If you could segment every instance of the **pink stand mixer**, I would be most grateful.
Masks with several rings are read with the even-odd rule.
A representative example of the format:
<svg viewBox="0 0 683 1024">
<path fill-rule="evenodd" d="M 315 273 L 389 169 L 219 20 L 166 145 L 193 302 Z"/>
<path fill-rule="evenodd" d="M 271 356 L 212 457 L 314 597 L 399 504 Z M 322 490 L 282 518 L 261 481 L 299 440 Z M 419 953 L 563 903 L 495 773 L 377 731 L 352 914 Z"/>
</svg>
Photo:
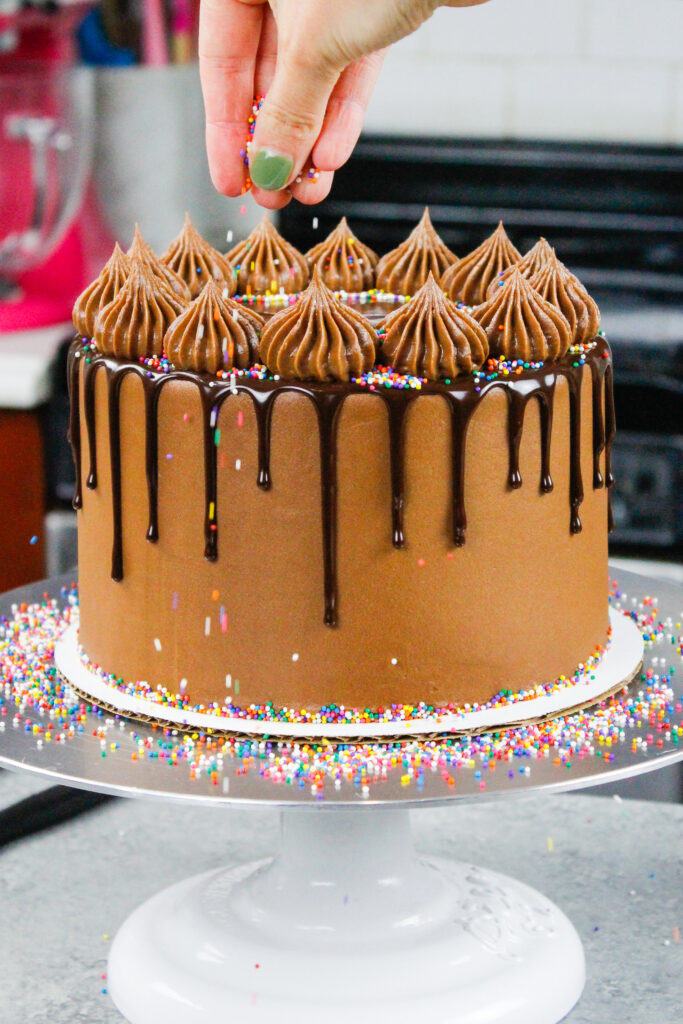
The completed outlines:
<svg viewBox="0 0 683 1024">
<path fill-rule="evenodd" d="M 96 219 L 91 212 L 92 204 L 86 198 L 91 149 L 93 114 L 89 80 L 74 69 L 73 33 L 87 6 L 82 0 L 55 0 L 25 8 L 22 0 L 0 0 L 0 335 L 69 323 L 72 301 L 88 280 L 89 261 L 84 239 L 91 240 Z M 95 239 L 103 233 L 96 228 Z"/>
</svg>

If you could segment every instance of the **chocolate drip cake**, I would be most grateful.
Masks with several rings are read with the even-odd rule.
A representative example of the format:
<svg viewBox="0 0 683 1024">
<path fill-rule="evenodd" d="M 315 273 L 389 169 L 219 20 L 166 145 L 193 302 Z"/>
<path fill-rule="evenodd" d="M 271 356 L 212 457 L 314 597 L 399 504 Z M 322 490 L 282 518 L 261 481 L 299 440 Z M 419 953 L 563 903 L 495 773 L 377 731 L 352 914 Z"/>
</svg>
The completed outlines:
<svg viewBox="0 0 683 1024">
<path fill-rule="evenodd" d="M 405 717 L 416 706 L 454 709 L 478 706 L 566 678 L 605 649 L 608 640 L 607 551 L 610 450 L 614 434 L 611 357 L 593 301 L 545 242 L 525 266 L 501 228 L 469 259 L 449 264 L 434 228 L 422 221 L 419 245 L 438 249 L 409 263 L 416 294 L 402 297 L 376 329 L 362 309 L 325 284 L 348 280 L 333 247 L 354 246 L 364 276 L 374 271 L 374 255 L 350 234 L 345 222 L 305 259 L 263 225 L 253 243 L 263 248 L 261 279 L 278 272 L 280 254 L 307 287 L 264 320 L 253 291 L 232 297 L 224 263 L 186 223 L 182 252 L 204 254 L 200 268 L 187 257 L 168 261 L 188 292 L 161 276 L 139 241 L 127 258 L 118 251 L 75 307 L 78 335 L 70 349 L 71 437 L 76 467 L 79 532 L 80 639 L 82 658 L 110 680 L 114 707 L 118 691 L 150 694 L 162 706 L 216 711 L 251 708 L 294 717 L 302 710 L 361 721 L 386 712 Z M 483 302 L 467 308 L 457 294 L 459 284 Z M 241 249 L 239 280 L 249 280 L 249 249 Z M 400 263 L 391 253 L 378 268 Z"/>
</svg>

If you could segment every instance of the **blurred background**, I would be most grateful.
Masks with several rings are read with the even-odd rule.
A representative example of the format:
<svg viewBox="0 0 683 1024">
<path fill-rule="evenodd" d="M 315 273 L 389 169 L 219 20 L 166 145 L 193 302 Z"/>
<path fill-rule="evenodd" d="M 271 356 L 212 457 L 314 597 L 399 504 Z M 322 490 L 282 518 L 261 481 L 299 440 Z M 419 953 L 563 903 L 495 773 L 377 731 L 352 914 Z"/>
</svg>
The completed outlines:
<svg viewBox="0 0 683 1024">
<path fill-rule="evenodd" d="M 327 233 L 344 213 L 360 238 L 382 254 L 404 238 L 428 203 L 437 230 L 457 255 L 465 255 L 502 219 L 515 245 L 524 251 L 544 234 L 598 299 L 614 354 L 618 433 L 615 456 L 613 556 L 648 560 L 648 570 L 681 582 L 683 543 L 683 63 L 683 0 L 496 0 L 479 8 L 439 11 L 427 25 L 390 51 L 367 117 L 365 134 L 326 202 L 314 210 L 293 204 L 280 214 L 280 230 L 304 251 Z M 161 252 L 180 228 L 186 209 L 209 241 L 225 250 L 226 232 L 246 236 L 261 215 L 249 197 L 229 201 L 213 191 L 206 162 L 195 44 L 198 0 L 104 0 L 99 6 L 77 0 L 0 0 L 0 592 L 76 565 L 72 462 L 66 439 L 68 401 L 64 370 L 72 301 L 103 264 L 116 238 L 127 248 L 137 220 L 148 242 Z"/>
</svg>

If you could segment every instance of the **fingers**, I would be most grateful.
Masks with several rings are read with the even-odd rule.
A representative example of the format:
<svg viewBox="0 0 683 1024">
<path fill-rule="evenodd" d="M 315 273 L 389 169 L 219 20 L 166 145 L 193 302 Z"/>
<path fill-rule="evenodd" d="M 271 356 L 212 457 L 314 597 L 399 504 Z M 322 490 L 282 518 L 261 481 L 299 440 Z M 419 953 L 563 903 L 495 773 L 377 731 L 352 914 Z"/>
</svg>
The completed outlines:
<svg viewBox="0 0 683 1024">
<path fill-rule="evenodd" d="M 246 179 L 246 168 L 239 151 L 244 149 L 248 121 L 253 103 L 256 54 L 259 47 L 264 10 L 263 5 L 248 5 L 235 0 L 201 0 L 198 49 L 200 72 L 206 116 L 206 141 L 209 166 L 213 182 L 218 191 L 233 197 L 242 193 Z"/>
<path fill-rule="evenodd" d="M 317 58 L 310 51 L 310 40 L 306 40 L 306 47 L 297 43 L 285 45 L 280 38 L 274 79 L 259 114 L 250 152 L 250 174 L 255 187 L 270 191 L 278 191 L 291 184 L 308 164 L 311 152 L 321 130 L 328 101 L 339 76 L 339 72 L 321 57 Z"/>
<path fill-rule="evenodd" d="M 348 160 L 354 148 L 362 129 L 365 113 L 384 59 L 385 49 L 356 60 L 343 72 L 330 98 L 321 133 L 313 149 L 312 157 L 315 167 L 326 171 L 338 169 Z"/>
<path fill-rule="evenodd" d="M 306 205 L 312 205 L 321 202 L 329 193 L 331 189 L 334 175 L 332 171 L 325 171 L 320 173 L 316 180 L 311 180 L 306 171 L 300 176 L 302 181 L 294 181 L 290 187 L 291 194 L 299 202 Z"/>
</svg>

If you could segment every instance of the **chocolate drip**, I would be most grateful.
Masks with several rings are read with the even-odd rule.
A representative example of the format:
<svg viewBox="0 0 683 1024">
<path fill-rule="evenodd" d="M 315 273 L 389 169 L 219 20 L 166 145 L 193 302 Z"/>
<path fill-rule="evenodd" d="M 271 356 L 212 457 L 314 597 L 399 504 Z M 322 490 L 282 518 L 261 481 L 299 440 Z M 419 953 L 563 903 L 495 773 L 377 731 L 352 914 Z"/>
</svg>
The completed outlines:
<svg viewBox="0 0 683 1024">
<path fill-rule="evenodd" d="M 403 526 L 405 501 L 404 486 L 404 429 L 405 417 L 410 401 L 415 395 L 389 391 L 380 393 L 385 402 L 388 412 L 392 501 L 392 542 L 394 547 L 399 549 L 405 547 L 405 539 Z"/>
<path fill-rule="evenodd" d="M 324 611 L 324 624 L 331 627 L 337 625 L 337 571 L 336 556 L 337 514 L 336 434 L 338 414 L 345 397 L 343 393 L 335 391 L 326 393 L 319 392 L 314 400 L 318 416 L 320 435 L 321 483 L 325 604 Z"/>
<path fill-rule="evenodd" d="M 259 392 L 253 391 L 249 393 L 252 399 L 257 421 L 258 443 L 258 467 L 257 486 L 263 490 L 269 490 L 271 486 L 270 467 L 270 441 L 271 435 L 272 413 L 277 392 Z"/>
<path fill-rule="evenodd" d="M 155 542 L 159 535 L 158 510 L 158 406 L 162 387 L 172 380 L 190 381 L 198 388 L 201 399 L 205 481 L 205 555 L 211 562 L 218 558 L 218 480 L 216 431 L 221 405 L 231 394 L 248 393 L 255 411 L 258 439 L 258 487 L 267 491 L 271 485 L 270 457 L 272 413 L 276 398 L 289 390 L 309 398 L 316 410 L 320 441 L 321 500 L 324 578 L 324 623 L 333 627 L 337 621 L 337 452 L 336 437 L 339 410 L 348 394 L 372 394 L 382 399 L 388 409 L 392 503 L 392 542 L 396 548 L 404 548 L 404 440 L 406 411 L 418 393 L 412 389 L 389 389 L 371 392 L 353 383 L 281 382 L 233 377 L 221 381 L 181 370 L 160 374 L 135 363 L 122 363 L 95 353 L 88 359 L 84 358 L 77 338 L 69 353 L 69 389 L 72 401 L 70 434 L 77 474 L 75 505 L 81 507 L 82 446 L 78 396 L 81 369 L 83 363 L 84 410 L 90 454 L 88 487 L 97 488 L 95 380 L 100 367 L 107 376 L 113 518 L 112 579 L 123 578 L 120 418 L 120 390 L 126 374 L 136 374 L 144 389 L 146 429 L 145 461 L 149 504 L 148 539 Z M 446 385 L 440 382 L 425 382 L 421 393 L 440 395 L 448 404 L 451 417 L 452 451 L 452 526 L 454 546 L 463 546 L 467 527 L 465 500 L 465 465 L 467 430 L 472 416 L 484 397 L 495 388 L 503 388 L 508 402 L 509 487 L 522 486 L 519 458 L 526 406 L 531 397 L 539 402 L 541 437 L 541 492 L 551 492 L 550 453 L 556 380 L 562 375 L 568 380 L 570 412 L 570 531 L 581 532 L 579 510 L 582 500 L 580 394 L 584 366 L 572 364 L 570 357 L 525 376 L 498 378 L 480 383 L 466 377 Z M 598 463 L 604 449 L 606 486 L 613 485 L 610 456 L 615 431 L 612 374 L 608 345 L 601 338 L 586 358 L 593 380 L 593 488 L 603 486 Z M 606 413 L 602 417 L 602 394 Z"/>
<path fill-rule="evenodd" d="M 68 440 L 71 444 L 75 470 L 75 488 L 72 502 L 73 508 L 77 510 L 82 507 L 81 451 L 80 407 L 79 390 L 79 365 L 82 359 L 81 351 L 74 346 L 70 347 L 67 359 L 67 380 L 70 405 Z"/>
<path fill-rule="evenodd" d="M 579 513 L 579 509 L 584 497 L 581 467 L 581 450 L 580 446 L 581 420 L 580 392 L 581 374 L 571 373 L 565 373 L 569 388 L 570 416 L 570 503 L 571 509 L 570 530 L 573 535 L 582 531 L 582 525 Z"/>
<path fill-rule="evenodd" d="M 112 500 L 113 525 L 112 564 L 111 575 L 113 580 L 117 582 L 123 580 L 122 521 L 121 479 L 120 411 L 120 391 L 125 375 L 121 373 L 108 376 L 108 399 Z"/>
<path fill-rule="evenodd" d="M 89 489 L 97 489 L 97 461 L 96 438 L 95 401 L 95 387 L 97 370 L 100 364 L 94 357 L 86 363 L 84 374 L 84 404 L 89 451 L 90 465 L 86 485 Z"/>
</svg>

